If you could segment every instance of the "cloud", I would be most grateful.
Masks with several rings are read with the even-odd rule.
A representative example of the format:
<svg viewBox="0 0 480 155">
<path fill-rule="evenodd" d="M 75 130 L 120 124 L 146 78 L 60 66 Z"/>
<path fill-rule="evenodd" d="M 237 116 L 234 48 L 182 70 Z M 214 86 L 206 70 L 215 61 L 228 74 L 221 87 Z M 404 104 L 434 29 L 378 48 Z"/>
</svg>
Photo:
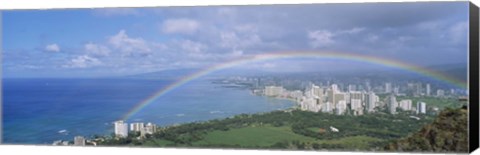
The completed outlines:
<svg viewBox="0 0 480 155">
<path fill-rule="evenodd" d="M 238 57 L 243 55 L 243 51 L 239 50 L 235 50 L 231 52 L 231 56 L 234 57 Z"/>
<path fill-rule="evenodd" d="M 186 41 L 182 41 L 180 44 L 181 49 L 186 50 L 184 51 L 190 52 L 199 53 L 203 51 L 207 48 L 207 46 L 201 43 L 190 41 L 192 40 L 184 40 Z"/>
<path fill-rule="evenodd" d="M 109 44 L 113 46 L 114 48 L 119 50 L 123 52 L 124 54 L 129 56 L 140 55 L 144 56 L 147 55 L 151 54 L 151 50 L 144 39 L 140 38 L 131 38 L 127 35 L 125 30 L 121 30 L 117 35 L 111 36 L 108 40 Z"/>
<path fill-rule="evenodd" d="M 87 55 L 80 55 L 82 56 L 78 56 L 72 59 L 65 65 L 63 65 L 63 67 L 68 68 L 87 68 L 89 67 L 101 65 L 102 63 L 99 59 L 92 57 L 91 57 Z"/>
<path fill-rule="evenodd" d="M 459 22 L 452 26 L 449 30 L 450 37 L 452 41 L 452 42 L 457 44 L 460 43 L 465 42 L 467 38 L 468 28 L 468 22 Z"/>
<path fill-rule="evenodd" d="M 222 7 L 218 9 L 217 12 L 220 16 L 225 16 L 230 17 L 236 15 L 237 11 L 233 8 L 227 7 Z"/>
<path fill-rule="evenodd" d="M 200 25 L 196 20 L 182 18 L 180 19 L 169 19 L 163 22 L 161 28 L 162 32 L 167 33 L 172 33 L 187 34 L 191 34 L 195 33 L 198 29 Z"/>
<path fill-rule="evenodd" d="M 111 52 L 109 48 L 105 46 L 101 45 L 99 45 L 92 43 L 88 43 L 84 45 L 84 46 L 86 53 L 91 54 L 89 55 L 100 56 L 108 56 L 110 53 Z"/>
<path fill-rule="evenodd" d="M 100 63 L 105 74 L 122 70 L 126 74 L 141 72 L 146 68 L 157 70 L 177 68 L 201 67 L 234 59 L 268 52 L 305 50 L 314 51 L 322 49 L 360 54 L 366 54 L 403 61 L 417 65 L 461 62 L 465 60 L 466 52 L 450 52 L 466 50 L 466 38 L 468 27 L 468 10 L 467 3 L 440 3 L 432 4 L 421 3 L 379 4 L 333 4 L 329 5 L 321 4 L 274 6 L 247 6 L 243 7 L 231 6 L 166 8 L 106 9 L 93 9 L 100 11 L 86 12 L 90 15 L 106 17 L 115 16 L 136 16 L 134 17 L 110 18 L 106 20 L 93 17 L 91 22 L 102 25 L 98 26 L 98 32 L 110 32 L 112 27 L 121 27 L 126 29 L 105 35 L 100 33 L 87 33 L 87 30 L 73 28 L 68 30 L 88 34 L 87 36 L 64 38 L 73 40 L 54 51 L 63 52 L 53 55 L 36 52 L 11 52 L 15 56 L 8 59 L 8 63 L 44 66 L 43 70 L 64 65 L 73 68 L 89 67 Z M 83 40 L 102 41 L 90 43 L 78 43 Z M 45 45 L 33 50 L 47 51 Z M 148 16 L 141 15 L 151 11 L 157 11 Z M 303 65 L 299 67 L 316 67 L 319 65 Z M 430 59 L 433 52 L 435 59 Z M 121 22 L 128 18 L 129 22 Z M 81 45 L 79 49 L 76 45 Z"/>
<path fill-rule="evenodd" d="M 220 35 L 221 43 L 219 44 L 223 47 L 234 48 L 246 48 L 261 44 L 262 42 L 261 38 L 256 34 L 252 33 L 238 33 L 234 31 L 230 31 L 228 32 L 221 32 Z"/>
<path fill-rule="evenodd" d="M 347 34 L 356 34 L 361 32 L 365 30 L 365 28 L 361 27 L 354 27 L 354 28 L 346 30 L 343 30 L 338 33 Z"/>
<path fill-rule="evenodd" d="M 44 50 L 48 52 L 60 52 L 60 47 L 56 44 L 49 44 L 51 45 L 47 45 Z"/>
<path fill-rule="evenodd" d="M 315 48 L 320 47 L 324 47 L 333 44 L 335 41 L 331 38 L 335 36 L 334 35 L 332 32 L 325 30 L 318 30 L 314 31 L 308 32 L 308 38 L 312 40 L 311 41 L 310 44 Z"/>
</svg>

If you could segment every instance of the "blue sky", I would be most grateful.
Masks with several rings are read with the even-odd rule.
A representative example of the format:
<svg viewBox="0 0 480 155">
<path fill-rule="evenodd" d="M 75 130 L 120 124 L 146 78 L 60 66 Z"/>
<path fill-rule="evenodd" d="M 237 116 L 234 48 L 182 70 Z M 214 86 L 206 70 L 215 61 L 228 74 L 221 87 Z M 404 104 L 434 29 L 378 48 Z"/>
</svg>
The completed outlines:
<svg viewBox="0 0 480 155">
<path fill-rule="evenodd" d="M 349 4 L 284 5 L 187 7 L 127 8 L 92 9 L 22 10 L 10 10 L 2 12 L 3 50 L 3 73 L 5 77 L 90 77 L 128 75 L 172 69 L 201 68 L 231 60 L 262 53 L 299 50 L 318 51 L 326 50 L 347 52 L 378 56 L 424 66 L 467 62 L 468 10 L 468 2 L 438 2 L 434 3 L 383 3 Z M 349 68 L 350 62 L 280 60 L 244 65 L 245 68 L 273 71 L 277 70 L 288 71 L 308 70 L 317 66 L 331 66 Z M 328 69 L 332 67 L 322 67 Z"/>
</svg>

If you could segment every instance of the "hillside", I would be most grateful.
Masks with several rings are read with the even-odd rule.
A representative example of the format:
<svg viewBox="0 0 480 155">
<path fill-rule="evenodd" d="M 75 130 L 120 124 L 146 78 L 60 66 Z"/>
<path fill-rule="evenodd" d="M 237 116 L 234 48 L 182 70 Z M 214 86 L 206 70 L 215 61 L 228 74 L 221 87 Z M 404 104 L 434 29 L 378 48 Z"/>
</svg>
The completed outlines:
<svg viewBox="0 0 480 155">
<path fill-rule="evenodd" d="M 108 138 L 97 142 L 98 145 L 115 146 L 121 145 L 134 146 L 161 147 L 188 147 L 211 148 L 233 148 L 256 149 L 288 149 L 311 150 L 353 150 L 376 151 L 381 149 L 391 141 L 407 136 L 434 120 L 434 116 L 422 115 L 418 116 L 420 120 L 412 119 L 409 114 L 403 113 L 396 115 L 391 115 L 380 113 L 369 114 L 358 116 L 344 115 L 340 116 L 326 113 L 319 113 L 296 110 L 289 110 L 285 111 L 276 111 L 258 114 L 243 114 L 223 119 L 217 119 L 204 122 L 195 122 L 174 126 L 161 127 L 158 132 L 143 139 L 137 139 L 139 133 L 133 134 L 127 138 L 113 139 Z M 337 132 L 330 128 L 337 128 Z"/>
<path fill-rule="evenodd" d="M 465 106 L 457 109 L 450 109 L 448 108 L 441 112 L 438 116 L 434 121 L 434 122 L 425 126 L 418 132 L 403 139 L 391 143 L 384 148 L 387 151 L 427 152 L 468 152 L 468 112 Z"/>
</svg>

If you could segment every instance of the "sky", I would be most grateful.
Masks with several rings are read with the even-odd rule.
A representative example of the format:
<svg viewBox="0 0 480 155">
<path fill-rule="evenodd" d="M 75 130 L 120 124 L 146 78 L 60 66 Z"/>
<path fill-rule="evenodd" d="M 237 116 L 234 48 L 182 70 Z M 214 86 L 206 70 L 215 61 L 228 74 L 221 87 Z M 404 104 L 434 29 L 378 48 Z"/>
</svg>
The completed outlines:
<svg viewBox="0 0 480 155">
<path fill-rule="evenodd" d="M 396 60 L 420 66 L 428 66 L 444 64 L 467 63 L 468 23 L 468 2 L 422 2 L 420 3 L 377 3 L 288 5 L 231 6 L 126 8 L 64 9 L 48 10 L 12 10 L 2 11 L 2 61 L 4 77 L 96 77 L 128 75 L 175 69 L 202 68 L 258 54 L 285 51 L 336 51 L 346 53 L 352 53 Z M 293 59 L 291 60 L 275 60 L 245 64 L 239 68 L 269 71 L 291 71 L 323 69 L 347 69 L 361 64 L 354 62 L 333 60 Z"/>
</svg>

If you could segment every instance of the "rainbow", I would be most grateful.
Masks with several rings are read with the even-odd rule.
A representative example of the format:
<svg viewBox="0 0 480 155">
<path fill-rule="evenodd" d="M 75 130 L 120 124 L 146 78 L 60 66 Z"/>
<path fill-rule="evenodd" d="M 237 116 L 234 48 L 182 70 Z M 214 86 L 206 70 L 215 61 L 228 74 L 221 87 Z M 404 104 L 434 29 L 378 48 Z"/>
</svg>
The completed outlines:
<svg viewBox="0 0 480 155">
<path fill-rule="evenodd" d="M 337 52 L 294 51 L 289 52 L 280 52 L 260 54 L 232 60 L 219 64 L 214 65 L 184 77 L 154 93 L 144 100 L 140 102 L 125 115 L 121 119 L 126 120 L 139 111 L 153 102 L 158 98 L 179 87 L 193 80 L 214 72 L 248 63 L 259 62 L 269 60 L 293 58 L 313 58 L 336 59 L 340 59 L 360 62 L 364 62 L 394 68 L 396 68 L 409 71 L 435 79 L 453 84 L 462 88 L 466 88 L 466 82 L 461 80 L 460 80 L 417 66 L 394 60 L 371 56 L 351 53 Z"/>
</svg>

